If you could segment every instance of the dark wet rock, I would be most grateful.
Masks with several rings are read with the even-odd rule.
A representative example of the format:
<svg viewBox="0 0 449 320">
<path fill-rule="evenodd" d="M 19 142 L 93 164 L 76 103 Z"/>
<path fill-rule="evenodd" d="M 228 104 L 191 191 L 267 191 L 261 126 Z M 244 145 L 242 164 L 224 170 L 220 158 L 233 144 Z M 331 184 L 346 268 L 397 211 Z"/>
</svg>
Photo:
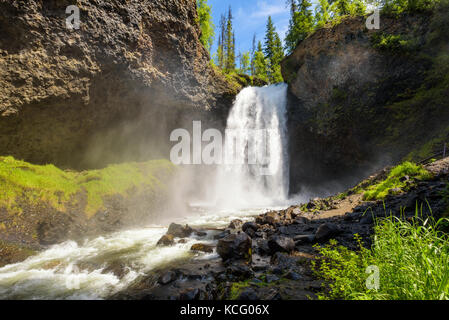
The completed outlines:
<svg viewBox="0 0 449 320">
<path fill-rule="evenodd" d="M 245 232 L 249 229 L 253 230 L 255 232 L 259 229 L 259 225 L 257 223 L 253 222 L 247 222 L 243 224 L 242 229 Z"/>
<path fill-rule="evenodd" d="M 311 221 L 305 217 L 297 217 L 293 222 L 293 223 L 298 224 L 307 224 Z"/>
<path fill-rule="evenodd" d="M 181 239 L 176 243 L 183 244 L 187 243 L 187 240 L 185 239 Z"/>
<path fill-rule="evenodd" d="M 164 234 L 157 243 L 158 246 L 169 246 L 174 244 L 174 236 L 170 234 Z"/>
<path fill-rule="evenodd" d="M 256 292 L 253 288 L 248 288 L 244 290 L 243 290 L 238 297 L 237 300 L 251 301 L 258 300 L 259 298 Z"/>
<path fill-rule="evenodd" d="M 223 260 L 234 259 L 249 259 L 251 254 L 252 241 L 250 237 L 245 233 L 240 233 L 236 234 L 231 234 L 218 241 L 217 248 L 217 252 Z"/>
<path fill-rule="evenodd" d="M 190 250 L 194 251 L 198 251 L 208 253 L 212 253 L 214 247 L 211 245 L 210 245 L 199 243 L 195 244 L 193 244 Z"/>
<path fill-rule="evenodd" d="M 281 269 L 284 274 L 285 270 L 294 269 L 297 267 L 298 261 L 298 257 L 291 256 L 287 253 L 277 252 L 271 257 L 271 261 L 270 261 L 273 266 L 273 268 L 277 267 Z"/>
<path fill-rule="evenodd" d="M 232 263 L 226 270 L 226 274 L 230 276 L 234 279 L 239 279 L 243 280 L 254 277 L 254 273 L 250 266 L 249 267 L 246 263 L 240 262 L 236 263 Z"/>
<path fill-rule="evenodd" d="M 275 275 L 271 274 L 267 274 L 266 277 L 266 282 L 269 283 L 275 282 L 279 280 L 279 279 L 280 278 Z"/>
<path fill-rule="evenodd" d="M 278 275 L 282 275 L 284 271 L 283 270 L 281 267 L 277 266 L 276 266 L 272 268 L 271 271 L 274 274 Z"/>
<path fill-rule="evenodd" d="M 165 285 L 166 285 L 176 280 L 177 278 L 177 277 L 176 273 L 172 271 L 168 271 L 161 276 L 160 277 L 158 281 L 160 284 Z"/>
<path fill-rule="evenodd" d="M 270 257 L 266 256 L 261 256 L 257 254 L 253 253 L 251 259 L 251 268 L 255 271 L 263 271 L 267 270 L 270 266 Z"/>
<path fill-rule="evenodd" d="M 293 238 L 293 241 L 294 239 L 296 245 L 300 245 L 309 243 L 313 243 L 315 239 L 315 235 L 298 235 Z"/>
<path fill-rule="evenodd" d="M 279 223 L 280 223 L 281 219 L 277 211 L 272 211 L 259 216 L 256 219 L 256 223 L 262 225 L 266 224 L 270 225 L 275 226 Z"/>
<path fill-rule="evenodd" d="M 173 235 L 174 237 L 185 238 L 183 237 L 188 237 L 195 231 L 190 227 L 188 225 L 184 226 L 178 224 L 172 223 L 169 227 L 167 233 L 168 234 Z"/>
<path fill-rule="evenodd" d="M 341 232 L 340 228 L 336 225 L 332 223 L 326 223 L 321 225 L 320 225 L 317 230 L 315 236 L 315 240 L 319 242 L 324 242 L 330 239 L 331 238 L 336 236 L 341 233 Z"/>
<path fill-rule="evenodd" d="M 222 239 L 229 235 L 230 234 L 230 230 L 227 229 L 223 231 L 219 233 L 220 234 L 214 236 L 214 239 L 217 240 Z"/>
<path fill-rule="evenodd" d="M 287 279 L 296 281 L 301 279 L 302 278 L 300 274 L 294 271 L 291 271 L 291 270 L 285 275 L 285 279 L 286 277 Z"/>
<path fill-rule="evenodd" d="M 362 215 L 361 213 L 357 212 L 349 212 L 344 215 L 344 220 L 347 221 L 352 221 L 360 219 L 360 218 Z"/>
<path fill-rule="evenodd" d="M 253 229 L 249 228 L 243 232 L 247 233 L 246 234 L 252 238 L 254 238 L 256 233 Z"/>
<path fill-rule="evenodd" d="M 280 252 L 290 252 L 294 250 L 295 248 L 295 243 L 292 238 L 282 236 L 278 236 L 276 235 L 271 237 L 268 241 L 268 245 L 271 253 Z"/>
<path fill-rule="evenodd" d="M 259 285 L 263 283 L 263 281 L 258 278 L 255 278 L 251 280 L 250 283 L 251 284 Z"/>
<path fill-rule="evenodd" d="M 260 254 L 268 254 L 270 253 L 270 249 L 268 245 L 268 240 L 262 239 L 257 239 L 256 241 L 256 245 L 254 249 L 255 253 Z"/>
<path fill-rule="evenodd" d="M 241 229 L 243 225 L 243 221 L 239 219 L 234 219 L 236 220 L 232 220 L 228 227 L 230 229 Z"/>
<path fill-rule="evenodd" d="M 179 298 L 181 300 L 198 300 L 200 297 L 201 292 L 200 291 L 198 288 L 187 288 L 180 293 Z"/>
<path fill-rule="evenodd" d="M 304 232 L 304 225 L 300 224 L 291 224 L 283 226 L 282 226 L 277 229 L 280 234 L 292 237 L 296 235 L 301 234 Z"/>
<path fill-rule="evenodd" d="M 275 300 L 282 300 L 282 298 L 278 290 L 274 289 L 273 289 L 263 298 L 266 300 L 272 301 Z"/>
<path fill-rule="evenodd" d="M 374 220 L 374 218 L 372 214 L 370 213 L 365 214 L 360 220 L 360 223 L 363 224 L 373 224 Z"/>
</svg>

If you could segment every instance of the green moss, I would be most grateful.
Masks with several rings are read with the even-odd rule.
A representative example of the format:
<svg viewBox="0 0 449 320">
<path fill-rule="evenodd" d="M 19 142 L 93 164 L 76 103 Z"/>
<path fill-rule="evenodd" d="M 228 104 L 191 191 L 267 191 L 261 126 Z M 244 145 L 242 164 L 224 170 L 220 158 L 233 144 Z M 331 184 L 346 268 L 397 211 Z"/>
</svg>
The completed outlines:
<svg viewBox="0 0 449 320">
<path fill-rule="evenodd" d="M 397 188 L 402 189 L 407 188 L 409 182 L 402 178 L 408 176 L 416 180 L 423 180 L 431 178 L 431 174 L 421 166 L 419 166 L 410 162 L 404 162 L 404 163 L 392 169 L 390 173 L 387 178 L 383 181 L 379 183 L 369 187 L 365 192 L 363 196 L 363 200 L 378 200 L 383 199 L 392 192 L 392 190 Z"/>
<path fill-rule="evenodd" d="M 419 47 L 419 43 L 417 39 L 412 37 L 398 34 L 398 35 L 389 34 L 383 33 L 374 33 L 371 38 L 371 42 L 373 47 L 380 50 L 384 51 L 400 53 L 411 52 L 415 51 Z"/>
<path fill-rule="evenodd" d="M 236 300 L 245 289 L 252 287 L 268 287 L 275 286 L 286 281 L 286 279 L 282 278 L 281 277 L 278 281 L 274 281 L 270 283 L 266 283 L 266 274 L 262 274 L 264 275 L 259 276 L 260 281 L 262 282 L 255 282 L 251 279 L 243 281 L 237 282 L 232 283 L 230 289 L 228 298 L 231 300 Z"/>
<path fill-rule="evenodd" d="M 52 165 L 35 165 L 9 157 L 0 157 L 0 207 L 4 207 L 12 214 L 22 212 L 18 200 L 24 201 L 30 204 L 35 204 L 45 202 L 60 211 L 66 211 L 67 207 L 76 203 L 75 195 L 84 192 L 87 196 L 86 213 L 89 218 L 104 207 L 104 200 L 107 196 L 118 195 L 125 196 L 129 193 L 135 193 L 141 191 L 156 191 L 164 187 L 163 182 L 175 168 L 168 160 L 159 160 L 142 163 L 128 163 L 109 166 L 103 169 L 80 172 L 70 171 L 64 171 Z"/>
</svg>

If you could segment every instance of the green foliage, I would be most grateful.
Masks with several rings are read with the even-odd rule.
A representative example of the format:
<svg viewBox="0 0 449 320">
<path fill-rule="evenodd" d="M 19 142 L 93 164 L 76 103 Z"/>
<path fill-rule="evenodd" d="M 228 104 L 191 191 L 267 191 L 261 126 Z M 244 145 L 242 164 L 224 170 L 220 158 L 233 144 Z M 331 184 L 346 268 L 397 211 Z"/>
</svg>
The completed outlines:
<svg viewBox="0 0 449 320">
<path fill-rule="evenodd" d="M 267 78 L 270 83 L 276 83 L 283 82 L 280 65 L 281 62 L 284 57 L 284 53 L 282 43 L 278 34 L 272 21 L 271 16 L 268 17 L 268 18 L 265 36 L 265 42 L 264 47 L 265 59 L 267 63 Z"/>
<path fill-rule="evenodd" d="M 320 299 L 377 300 L 428 300 L 449 299 L 449 242 L 447 236 L 439 231 L 441 225 L 447 224 L 449 220 L 442 219 L 436 223 L 431 217 L 424 221 L 416 218 L 411 222 L 407 222 L 395 217 L 389 217 L 381 221 L 376 221 L 374 241 L 371 249 L 364 248 L 359 238 L 355 237 L 359 244 L 359 250 L 352 251 L 342 246 L 338 246 L 336 241 L 331 241 L 329 245 L 322 247 L 316 247 L 321 256 L 320 260 L 311 262 L 315 273 L 329 283 L 329 289 L 325 292 L 318 295 Z M 368 266 L 376 266 L 379 270 L 379 289 L 367 289 L 366 282 L 369 275 L 366 271 Z"/>
<path fill-rule="evenodd" d="M 329 4 L 328 0 L 319 0 L 319 4 L 315 7 L 315 14 L 316 28 L 320 28 L 326 25 L 331 19 L 331 18 L 333 7 Z M 292 51 L 295 47 L 292 45 L 287 45 L 288 47 L 288 51 Z"/>
<path fill-rule="evenodd" d="M 296 11 L 292 11 L 292 14 L 289 25 L 289 29 L 286 36 L 285 43 L 285 47 L 288 53 L 291 53 L 295 49 L 299 42 L 303 41 L 307 36 L 311 32 L 314 30 L 314 18 L 313 13 L 311 9 L 312 5 L 308 0 L 303 0 L 300 5 L 295 7 L 299 9 Z M 320 1 L 320 5 L 317 7 L 321 7 L 323 11 L 324 9 L 329 7 L 329 3 L 325 0 L 324 1 Z M 324 19 L 325 13 L 322 13 L 322 19 Z M 320 22 L 321 25 L 324 22 Z"/>
<path fill-rule="evenodd" d="M 0 207 L 6 208 L 8 212 L 20 214 L 22 212 L 18 201 L 25 201 L 30 204 L 47 203 L 58 210 L 63 212 L 76 200 L 74 196 L 79 193 L 86 193 L 87 197 L 86 213 L 90 217 L 103 207 L 105 197 L 113 195 L 127 195 L 129 191 L 135 193 L 142 190 L 155 192 L 164 187 L 164 182 L 175 168 L 168 160 L 159 160 L 142 163 L 128 163 L 117 165 L 112 165 L 100 170 L 93 170 L 80 172 L 64 171 L 52 165 L 35 165 L 9 157 L 0 157 Z"/>
<path fill-rule="evenodd" d="M 217 61 L 216 60 L 216 64 L 224 73 L 229 74 L 236 72 L 236 65 L 235 42 L 235 35 L 232 22 L 233 18 L 232 11 L 231 7 L 229 7 L 228 13 L 226 18 L 223 14 L 220 20 L 220 29 L 217 52 L 215 56 Z"/>
<path fill-rule="evenodd" d="M 250 52 L 245 52 L 242 54 L 240 54 L 240 64 L 239 73 L 244 74 L 249 74 L 251 70 Z"/>
<path fill-rule="evenodd" d="M 200 41 L 209 52 L 213 43 L 215 35 L 214 29 L 215 29 L 211 12 L 211 7 L 208 5 L 207 0 L 197 0 L 197 7 L 198 17 L 196 22 L 200 24 L 201 34 Z"/>
<path fill-rule="evenodd" d="M 263 52 L 262 45 L 260 41 L 259 41 L 257 50 L 255 53 L 254 60 L 255 76 L 263 80 L 268 82 L 268 78 L 267 63 L 265 56 Z"/>
<path fill-rule="evenodd" d="M 431 174 L 425 169 L 421 166 L 414 164 L 410 162 L 404 162 L 404 163 L 392 169 L 390 173 L 387 178 L 383 181 L 379 183 L 372 186 L 368 187 L 363 196 L 364 200 L 376 200 L 383 199 L 390 194 L 392 190 L 397 188 L 402 189 L 406 188 L 408 184 L 407 180 L 403 179 L 406 175 L 416 180 L 425 180 L 431 178 Z"/>
<path fill-rule="evenodd" d="M 416 39 L 399 34 L 397 35 L 382 33 L 374 33 L 371 38 L 371 41 L 374 48 L 385 51 L 403 53 L 408 52 L 412 52 L 417 49 L 418 43 Z"/>
<path fill-rule="evenodd" d="M 382 13 L 397 15 L 406 12 L 410 13 L 427 11 L 433 9 L 440 0 L 382 0 Z"/>
</svg>

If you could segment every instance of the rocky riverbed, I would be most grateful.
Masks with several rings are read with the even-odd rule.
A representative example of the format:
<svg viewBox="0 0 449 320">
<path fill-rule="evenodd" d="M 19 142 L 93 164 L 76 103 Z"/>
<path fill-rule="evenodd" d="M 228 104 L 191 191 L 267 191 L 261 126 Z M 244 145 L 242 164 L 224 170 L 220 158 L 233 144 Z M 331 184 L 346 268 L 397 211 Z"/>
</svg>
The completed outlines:
<svg viewBox="0 0 449 320">
<path fill-rule="evenodd" d="M 355 251 L 358 245 L 353 237 L 357 234 L 366 246 L 370 245 L 375 220 L 391 214 L 400 216 L 404 219 L 412 219 L 419 207 L 419 214 L 425 216 L 432 215 L 437 218 L 448 213 L 449 203 L 447 195 L 449 168 L 449 158 L 424 166 L 432 175 L 431 179 L 418 181 L 408 176 L 403 177 L 407 182 L 403 189 L 391 190 L 391 194 L 381 201 L 364 201 L 361 190 L 386 178 L 391 168 L 386 168 L 361 183 L 357 187 L 339 195 L 327 198 L 316 198 L 305 204 L 292 206 L 284 210 L 272 211 L 257 216 L 251 221 L 244 222 L 238 219 L 231 221 L 227 228 L 220 230 L 195 230 L 187 226 L 171 224 L 166 234 L 159 241 L 159 246 L 169 246 L 194 234 L 199 237 L 197 243 L 192 246 L 191 250 L 199 252 L 217 252 L 208 259 L 197 259 L 181 261 L 178 265 L 168 270 L 153 270 L 151 274 L 140 277 L 137 281 L 125 290 L 111 297 L 111 299 L 177 299 L 186 300 L 235 299 L 250 300 L 261 299 L 265 300 L 284 299 L 314 299 L 317 293 L 327 286 L 312 271 L 310 262 L 317 257 L 316 245 L 325 245 L 331 239 Z M 201 238 L 208 236 L 215 241 L 202 243 Z"/>
</svg>

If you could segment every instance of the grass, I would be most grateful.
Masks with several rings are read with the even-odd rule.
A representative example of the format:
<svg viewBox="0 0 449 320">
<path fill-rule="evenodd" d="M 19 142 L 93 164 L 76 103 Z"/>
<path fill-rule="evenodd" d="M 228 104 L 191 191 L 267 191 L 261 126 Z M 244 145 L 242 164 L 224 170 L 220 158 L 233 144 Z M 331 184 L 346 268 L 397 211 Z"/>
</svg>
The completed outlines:
<svg viewBox="0 0 449 320">
<path fill-rule="evenodd" d="M 104 206 L 104 200 L 107 196 L 118 195 L 125 196 L 130 193 L 135 193 L 145 190 L 145 192 L 157 191 L 164 187 L 164 182 L 175 168 L 168 160 L 158 160 L 141 163 L 128 163 L 109 166 L 103 169 L 79 172 L 71 171 L 64 171 L 52 165 L 35 165 L 9 157 L 0 157 L 0 206 L 12 214 L 22 212 L 19 201 L 24 201 L 29 204 L 46 203 L 60 211 L 66 211 L 68 206 L 75 204 L 75 195 L 85 193 L 87 197 L 87 202 L 85 210 L 86 215 L 90 218 Z"/>
<path fill-rule="evenodd" d="M 363 195 L 363 199 L 368 201 L 371 200 L 379 200 L 383 199 L 388 195 L 392 193 L 394 189 L 406 189 L 410 182 L 403 178 L 407 176 L 414 180 L 425 180 L 431 178 L 431 174 L 425 169 L 423 167 L 410 162 L 404 162 L 403 164 L 399 165 L 392 169 L 388 176 L 385 180 L 366 189 Z"/>
<path fill-rule="evenodd" d="M 436 222 L 431 218 L 424 221 L 416 217 L 411 223 L 392 216 L 376 223 L 372 249 L 363 248 L 359 238 L 360 249 L 356 252 L 339 245 L 334 240 L 326 246 L 317 248 L 321 256 L 319 260 L 312 262 L 314 272 L 329 283 L 329 288 L 317 296 L 321 299 L 376 300 L 449 300 L 449 242 L 446 234 L 440 231 L 440 226 L 449 222 L 446 218 Z M 370 266 L 377 266 L 379 273 L 379 288 L 368 289 L 366 284 L 369 276 L 366 269 Z"/>
</svg>

